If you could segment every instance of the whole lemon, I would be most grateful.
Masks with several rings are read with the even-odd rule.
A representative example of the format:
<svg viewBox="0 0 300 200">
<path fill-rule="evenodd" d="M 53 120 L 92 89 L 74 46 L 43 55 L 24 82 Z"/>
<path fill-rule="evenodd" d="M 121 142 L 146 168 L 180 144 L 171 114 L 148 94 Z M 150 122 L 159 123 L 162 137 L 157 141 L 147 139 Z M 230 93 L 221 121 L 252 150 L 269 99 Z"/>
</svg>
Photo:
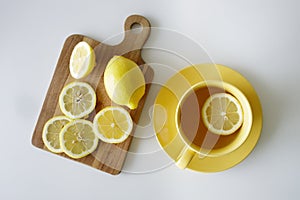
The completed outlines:
<svg viewBox="0 0 300 200">
<path fill-rule="evenodd" d="M 111 100 L 116 103 L 120 105 L 124 105 L 132 109 L 136 109 L 140 100 L 145 92 L 145 81 L 144 76 L 138 65 L 133 61 L 122 56 L 114 56 L 108 63 L 104 73 L 104 85 L 107 93 Z"/>
</svg>

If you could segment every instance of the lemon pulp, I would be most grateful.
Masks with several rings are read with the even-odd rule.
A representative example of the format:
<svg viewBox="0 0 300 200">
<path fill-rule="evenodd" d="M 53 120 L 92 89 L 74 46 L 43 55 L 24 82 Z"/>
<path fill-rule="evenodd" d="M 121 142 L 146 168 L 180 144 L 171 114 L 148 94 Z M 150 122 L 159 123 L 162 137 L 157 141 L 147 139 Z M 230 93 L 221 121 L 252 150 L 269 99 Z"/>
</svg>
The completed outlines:
<svg viewBox="0 0 300 200">
<path fill-rule="evenodd" d="M 91 47 L 87 42 L 82 41 L 77 44 L 74 48 L 71 55 L 69 67 L 71 76 L 76 79 L 80 79 L 85 77 L 92 71 L 94 67 L 96 62 L 95 59 L 95 55 L 94 51 Z"/>
<path fill-rule="evenodd" d="M 81 118 L 90 114 L 94 109 L 96 105 L 96 95 L 94 89 L 88 84 L 84 82 L 72 82 L 63 88 L 59 97 L 59 104 L 62 112 L 67 116 L 73 119 L 80 118 Z"/>
<path fill-rule="evenodd" d="M 225 93 L 218 93 L 210 96 L 205 102 L 202 109 L 202 115 L 203 121 L 208 130 L 215 134 L 224 135 L 228 135 L 233 133 L 239 129 L 243 122 L 243 114 L 241 106 L 238 100 L 233 96 L 229 94 Z"/>
<path fill-rule="evenodd" d="M 60 143 L 61 147 L 65 153 L 69 156 L 73 158 L 81 158 L 93 152 L 96 148 L 98 144 L 98 139 L 95 134 L 93 130 L 93 124 L 89 121 L 81 119 L 77 119 L 67 124 L 62 130 L 60 134 Z"/>
<path fill-rule="evenodd" d="M 105 108 L 99 112 L 97 114 L 95 117 L 93 122 L 94 126 L 94 130 L 99 139 L 100 139 L 105 142 L 110 143 L 119 143 L 124 141 L 127 139 L 131 132 L 133 127 L 133 123 L 131 118 L 129 114 L 124 108 L 117 106 L 111 106 Z"/>
<path fill-rule="evenodd" d="M 56 153 L 60 153 L 64 151 L 61 148 L 59 139 L 59 135 L 61 131 L 66 124 L 70 122 L 70 119 L 64 116 L 57 116 L 50 119 L 45 123 L 42 134 L 42 139 L 45 145 L 50 151 Z"/>
</svg>

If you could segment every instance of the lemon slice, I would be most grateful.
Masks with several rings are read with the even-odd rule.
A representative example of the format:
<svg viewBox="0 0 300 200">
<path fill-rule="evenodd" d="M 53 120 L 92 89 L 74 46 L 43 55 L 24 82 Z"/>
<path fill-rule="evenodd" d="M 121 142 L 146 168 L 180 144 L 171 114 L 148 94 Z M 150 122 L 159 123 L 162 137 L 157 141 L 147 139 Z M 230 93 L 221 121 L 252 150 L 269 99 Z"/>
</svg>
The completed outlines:
<svg viewBox="0 0 300 200">
<path fill-rule="evenodd" d="M 64 87 L 61 92 L 59 98 L 59 104 L 62 112 L 67 116 L 73 119 L 77 118 L 81 118 L 88 115 L 89 114 L 94 110 L 96 103 L 96 96 L 95 92 L 92 87 L 88 84 L 84 82 L 72 82 Z"/>
<path fill-rule="evenodd" d="M 110 143 L 119 143 L 124 141 L 127 139 L 131 132 L 133 127 L 133 123 L 131 118 L 129 114 L 124 108 L 117 106 L 110 106 L 112 107 L 107 107 L 98 112 L 94 119 L 93 123 L 94 127 L 94 130 L 99 139 L 100 139 L 105 142 Z"/>
<path fill-rule="evenodd" d="M 65 153 L 72 158 L 81 158 L 93 152 L 97 147 L 98 143 L 98 139 L 95 134 L 93 130 L 93 125 L 91 121 L 80 119 L 76 119 L 67 124 L 62 130 L 60 134 L 60 143 L 61 147 L 64 152 Z"/>
<path fill-rule="evenodd" d="M 94 67 L 96 62 L 95 59 L 95 55 L 94 51 L 89 44 L 83 41 L 77 44 L 74 48 L 71 55 L 69 67 L 71 76 L 76 79 L 80 79 L 85 77 L 92 71 Z"/>
<path fill-rule="evenodd" d="M 131 109 L 136 109 L 139 102 L 145 93 L 145 81 L 144 76 L 141 70 L 137 64 L 131 60 L 126 58 L 122 56 L 114 56 L 108 63 L 104 73 L 104 85 L 107 93 L 111 100 L 116 103 L 120 105 L 124 105 Z"/>
<path fill-rule="evenodd" d="M 231 95 L 226 93 L 218 93 L 210 96 L 205 102 L 202 109 L 202 115 L 203 121 L 208 130 L 215 134 L 224 135 L 228 135 L 233 133 L 239 129 L 243 122 L 243 114 L 241 106 L 237 99 Z"/>
<path fill-rule="evenodd" d="M 70 122 L 70 119 L 64 116 L 57 116 L 50 119 L 45 123 L 42 134 L 42 139 L 45 145 L 50 151 L 55 153 L 59 153 L 63 152 L 63 151 L 60 146 L 59 135 L 62 129 L 66 124 Z"/>
</svg>

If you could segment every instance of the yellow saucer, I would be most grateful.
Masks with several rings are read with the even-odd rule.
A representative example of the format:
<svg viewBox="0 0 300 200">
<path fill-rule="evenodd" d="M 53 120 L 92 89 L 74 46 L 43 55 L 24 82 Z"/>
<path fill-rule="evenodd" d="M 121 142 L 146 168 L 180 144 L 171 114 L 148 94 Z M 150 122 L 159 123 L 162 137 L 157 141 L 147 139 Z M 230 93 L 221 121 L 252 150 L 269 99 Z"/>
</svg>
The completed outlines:
<svg viewBox="0 0 300 200">
<path fill-rule="evenodd" d="M 201 81 L 214 80 L 221 80 L 230 84 L 238 88 L 247 98 L 252 109 L 253 120 L 251 129 L 247 139 L 239 148 L 230 153 L 217 157 L 207 157 L 201 158 L 195 155 L 186 168 L 201 172 L 216 172 L 225 170 L 234 166 L 240 162 L 248 156 L 255 146 L 259 138 L 262 127 L 262 108 L 258 97 L 254 89 L 248 81 L 239 73 L 227 67 L 221 65 L 207 64 L 201 64 L 185 68 L 169 79 L 159 92 L 154 103 L 153 120 L 154 128 L 158 142 L 172 160 L 177 160 L 180 153 L 184 146 L 184 144 L 176 130 L 175 119 L 175 115 L 176 107 L 180 98 L 188 88 Z"/>
</svg>

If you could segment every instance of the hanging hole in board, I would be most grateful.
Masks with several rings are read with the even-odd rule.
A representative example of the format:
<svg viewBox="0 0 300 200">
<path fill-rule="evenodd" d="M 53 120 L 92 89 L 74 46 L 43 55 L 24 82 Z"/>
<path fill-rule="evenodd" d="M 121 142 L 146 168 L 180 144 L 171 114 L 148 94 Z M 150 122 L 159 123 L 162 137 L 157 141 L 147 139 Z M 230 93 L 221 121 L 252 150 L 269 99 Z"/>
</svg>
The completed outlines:
<svg viewBox="0 0 300 200">
<path fill-rule="evenodd" d="M 142 32 L 143 27 L 141 27 L 143 26 L 139 23 L 136 22 L 132 24 L 130 28 L 133 33 L 137 34 L 141 32 Z"/>
</svg>

